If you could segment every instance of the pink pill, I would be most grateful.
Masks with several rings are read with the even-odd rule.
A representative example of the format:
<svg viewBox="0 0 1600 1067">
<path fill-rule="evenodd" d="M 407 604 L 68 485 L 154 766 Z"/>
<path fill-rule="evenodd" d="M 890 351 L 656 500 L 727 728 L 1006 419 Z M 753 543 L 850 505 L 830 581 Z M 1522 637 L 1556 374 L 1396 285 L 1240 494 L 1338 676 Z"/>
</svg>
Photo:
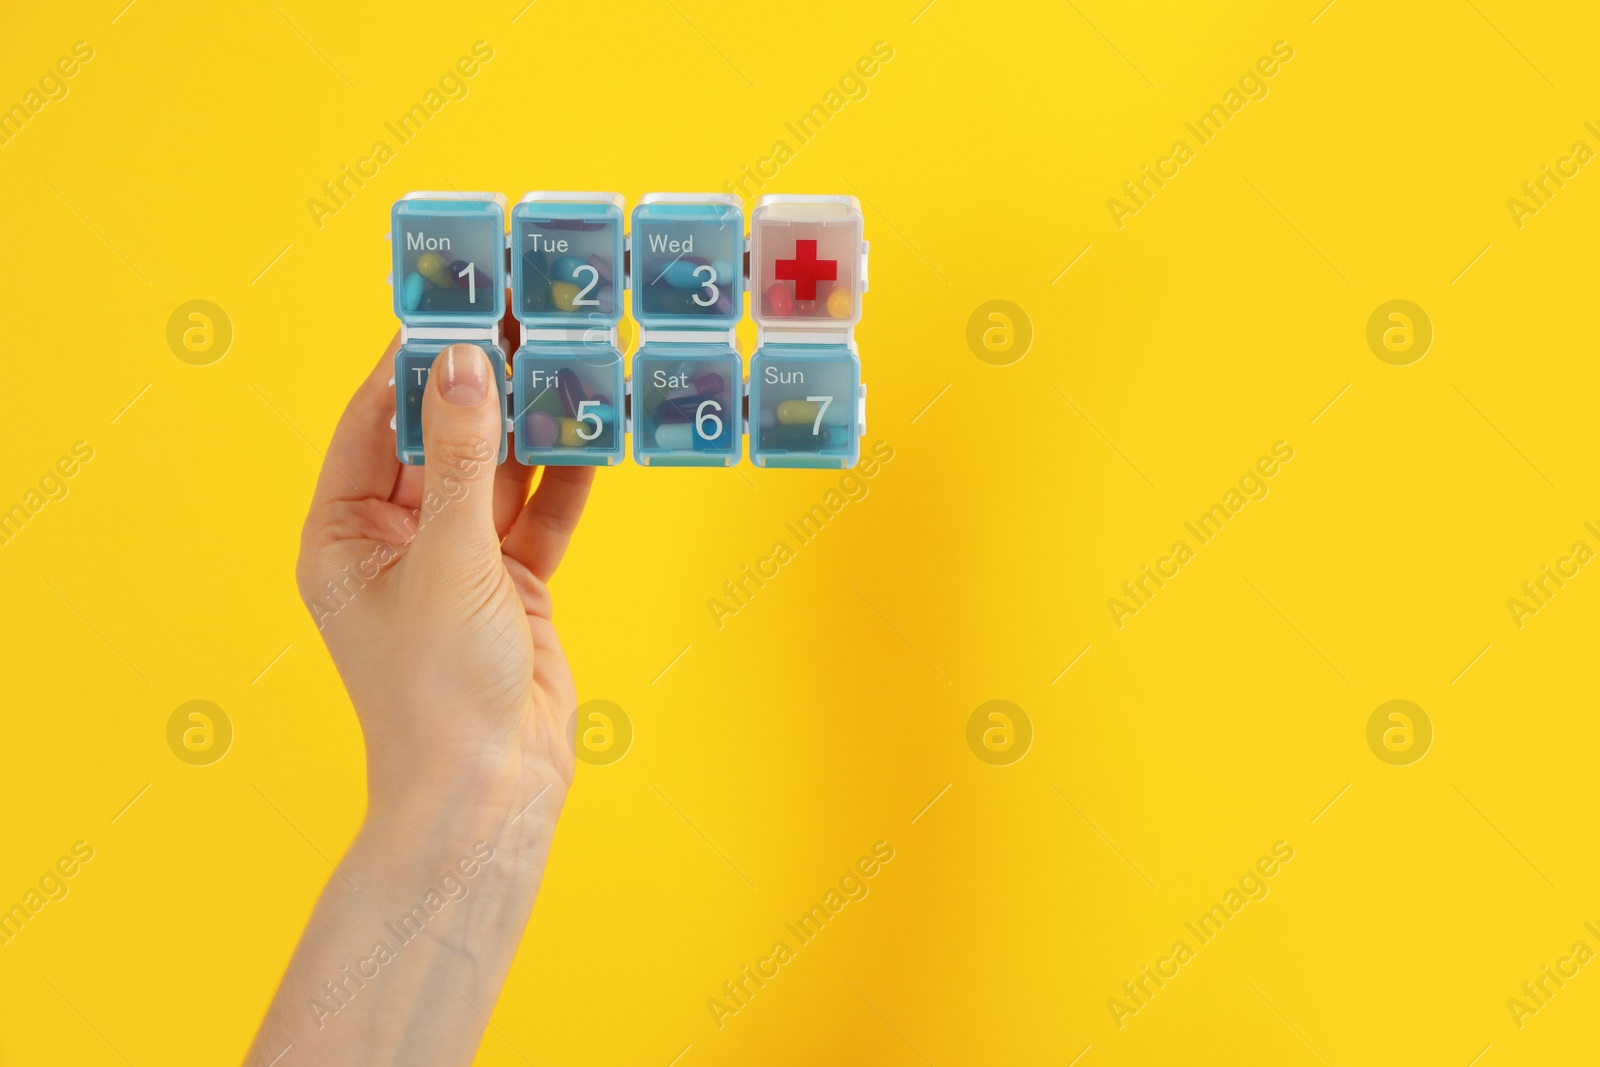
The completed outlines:
<svg viewBox="0 0 1600 1067">
<path fill-rule="evenodd" d="M 775 282 L 765 291 L 765 298 L 768 310 L 773 315 L 783 317 L 793 316 L 796 309 L 796 304 L 793 296 L 783 282 Z"/>
<path fill-rule="evenodd" d="M 534 448 L 550 448 L 556 443 L 560 435 L 560 425 L 556 419 L 545 413 L 536 411 L 530 414 L 527 421 L 527 437 L 526 446 Z"/>
</svg>

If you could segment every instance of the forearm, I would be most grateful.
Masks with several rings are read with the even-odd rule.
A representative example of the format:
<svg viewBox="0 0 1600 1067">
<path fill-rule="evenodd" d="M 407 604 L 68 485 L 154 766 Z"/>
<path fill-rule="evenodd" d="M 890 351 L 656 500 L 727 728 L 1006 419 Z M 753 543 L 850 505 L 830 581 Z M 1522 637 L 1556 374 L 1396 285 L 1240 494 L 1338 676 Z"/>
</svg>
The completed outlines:
<svg viewBox="0 0 1600 1067">
<path fill-rule="evenodd" d="M 521 763 L 454 784 L 420 786 L 408 795 L 374 799 L 360 833 L 325 887 L 246 1063 L 265 1067 L 292 1045 L 282 1064 L 466 1064 L 472 1059 L 499 993 L 534 902 L 565 791 L 564 782 L 539 768 Z"/>
</svg>

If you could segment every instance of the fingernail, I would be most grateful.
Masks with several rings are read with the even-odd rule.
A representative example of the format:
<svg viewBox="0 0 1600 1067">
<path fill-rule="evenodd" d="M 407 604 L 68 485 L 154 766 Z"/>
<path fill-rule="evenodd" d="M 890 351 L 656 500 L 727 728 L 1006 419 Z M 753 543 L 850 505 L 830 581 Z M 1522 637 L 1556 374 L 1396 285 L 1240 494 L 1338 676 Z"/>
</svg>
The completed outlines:
<svg viewBox="0 0 1600 1067">
<path fill-rule="evenodd" d="M 443 352 L 445 359 L 441 374 L 436 374 L 442 398 L 450 404 L 460 406 L 474 406 L 483 402 L 487 393 L 487 381 L 488 361 L 482 350 L 474 344 L 453 344 Z"/>
</svg>

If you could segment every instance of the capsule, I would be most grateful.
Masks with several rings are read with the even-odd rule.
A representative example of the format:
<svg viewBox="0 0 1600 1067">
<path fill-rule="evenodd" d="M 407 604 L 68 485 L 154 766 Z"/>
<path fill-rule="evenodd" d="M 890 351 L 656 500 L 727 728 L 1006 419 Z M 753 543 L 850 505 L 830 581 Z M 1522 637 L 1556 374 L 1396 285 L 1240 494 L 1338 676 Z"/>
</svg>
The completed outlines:
<svg viewBox="0 0 1600 1067">
<path fill-rule="evenodd" d="M 564 412 L 569 417 L 576 417 L 580 411 L 579 405 L 590 398 L 581 379 L 575 371 L 567 367 L 562 367 L 555 372 L 556 386 Z"/>
<path fill-rule="evenodd" d="M 776 420 L 779 424 L 809 426 L 815 424 L 820 411 L 824 425 L 839 426 L 847 425 L 848 413 L 846 406 L 836 402 L 828 403 L 825 408 L 821 402 L 804 399 L 791 399 L 780 402 L 776 409 Z"/>
<path fill-rule="evenodd" d="M 445 258 L 436 252 L 425 252 L 417 258 L 416 271 L 437 287 L 447 289 L 455 287 Z"/>
</svg>

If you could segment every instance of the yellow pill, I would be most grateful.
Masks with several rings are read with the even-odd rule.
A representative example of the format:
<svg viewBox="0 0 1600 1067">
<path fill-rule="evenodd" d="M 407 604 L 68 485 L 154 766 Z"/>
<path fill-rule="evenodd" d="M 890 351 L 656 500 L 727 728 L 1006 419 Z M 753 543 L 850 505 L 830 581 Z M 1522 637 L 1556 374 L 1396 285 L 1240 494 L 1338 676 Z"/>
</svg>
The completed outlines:
<svg viewBox="0 0 1600 1067">
<path fill-rule="evenodd" d="M 552 300 L 558 309 L 565 312 L 572 312 L 577 310 L 576 300 L 580 291 L 579 286 L 565 282 L 553 282 L 551 288 Z"/>
<path fill-rule="evenodd" d="M 442 288 L 453 288 L 453 282 L 450 276 L 449 265 L 442 256 L 434 252 L 426 252 L 417 258 L 416 270 L 436 286 Z"/>
<path fill-rule="evenodd" d="M 778 422 L 784 425 L 809 425 L 815 422 L 822 406 L 817 402 L 793 399 L 780 402 L 776 410 Z"/>
<path fill-rule="evenodd" d="M 582 447 L 591 443 L 580 436 L 579 431 L 586 430 L 591 433 L 593 432 L 592 422 L 585 422 L 571 418 L 560 417 L 556 419 L 559 426 L 558 444 L 565 447 Z"/>
<path fill-rule="evenodd" d="M 829 294 L 826 303 L 827 311 L 832 317 L 839 318 L 849 317 L 853 309 L 852 293 L 848 288 L 841 286 L 835 286 Z"/>
</svg>

